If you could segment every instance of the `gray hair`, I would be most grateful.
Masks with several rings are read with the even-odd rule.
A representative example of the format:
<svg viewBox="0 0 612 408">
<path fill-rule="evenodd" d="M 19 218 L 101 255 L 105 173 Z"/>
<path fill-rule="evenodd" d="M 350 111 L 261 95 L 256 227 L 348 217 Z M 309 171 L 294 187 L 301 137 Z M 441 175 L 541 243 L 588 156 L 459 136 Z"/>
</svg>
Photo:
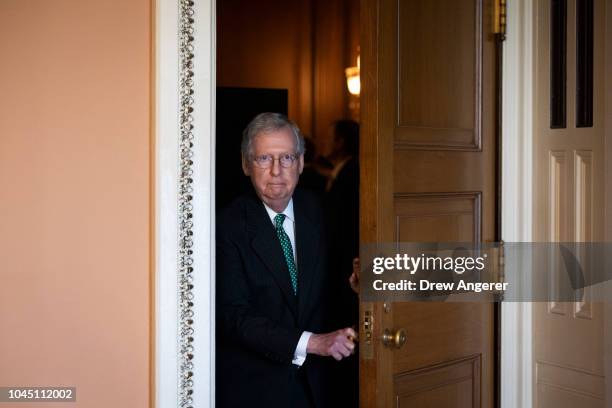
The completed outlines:
<svg viewBox="0 0 612 408">
<path fill-rule="evenodd" d="M 241 147 L 241 153 L 243 158 L 247 158 L 251 153 L 251 148 L 253 140 L 259 133 L 267 133 L 280 130 L 280 129 L 287 128 L 293 133 L 296 149 L 296 153 L 298 156 L 304 154 L 305 150 L 305 143 L 304 138 L 297 125 L 283 114 L 277 113 L 266 112 L 258 115 L 249 123 L 243 132 Z"/>
</svg>

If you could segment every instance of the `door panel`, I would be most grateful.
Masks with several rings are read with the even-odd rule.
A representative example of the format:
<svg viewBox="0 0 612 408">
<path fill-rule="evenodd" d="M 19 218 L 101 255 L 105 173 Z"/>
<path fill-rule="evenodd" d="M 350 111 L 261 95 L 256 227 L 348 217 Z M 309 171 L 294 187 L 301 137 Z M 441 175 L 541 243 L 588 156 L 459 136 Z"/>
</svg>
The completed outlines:
<svg viewBox="0 0 612 408">
<path fill-rule="evenodd" d="M 604 97 L 605 1 L 599 0 L 541 0 L 537 2 L 537 31 L 535 48 L 536 80 L 534 123 L 534 236 L 536 241 L 553 242 L 584 242 L 604 240 Z M 591 288 L 576 291 L 574 302 L 547 302 L 533 303 L 535 383 L 535 408 L 605 407 L 604 332 L 603 304 L 589 300 Z M 590 2 L 593 6 L 593 13 L 590 19 L 583 13 Z M 551 291 L 556 290 L 555 282 L 551 281 Z"/>
<path fill-rule="evenodd" d="M 409 195 L 395 194 L 396 235 L 399 242 L 441 242 L 445 241 L 464 242 L 471 242 L 480 241 L 481 231 L 480 225 L 481 217 L 481 193 L 469 193 L 425 194 L 417 194 Z"/>
<path fill-rule="evenodd" d="M 405 147 L 413 145 L 431 145 L 451 147 L 479 147 L 478 114 L 481 96 L 480 89 L 475 85 L 481 81 L 480 70 L 481 66 L 476 49 L 481 49 L 480 20 L 482 1 L 434 0 L 430 2 L 420 1 L 397 1 L 397 44 L 398 88 L 397 99 L 398 115 L 395 133 L 396 143 Z"/>
<path fill-rule="evenodd" d="M 470 358 L 448 363 L 438 366 L 434 366 L 407 374 L 397 375 L 395 379 L 394 389 L 398 399 L 398 406 L 404 407 L 418 408 L 459 406 L 474 407 L 478 406 L 480 377 L 480 368 L 481 362 L 478 355 Z"/>
<path fill-rule="evenodd" d="M 486 0 L 362 0 L 362 39 L 361 218 L 361 243 L 426 242 L 474 242 L 495 240 L 496 187 L 495 86 L 495 44 L 492 32 L 492 1 Z M 360 342 L 360 398 L 362 407 L 492 407 L 493 400 L 493 303 L 396 302 L 387 304 L 361 302 L 361 338 L 365 338 L 363 327 L 366 311 L 373 328 L 372 342 Z M 408 338 L 403 348 L 393 349 L 383 346 L 381 339 L 384 329 L 404 328 Z"/>
</svg>

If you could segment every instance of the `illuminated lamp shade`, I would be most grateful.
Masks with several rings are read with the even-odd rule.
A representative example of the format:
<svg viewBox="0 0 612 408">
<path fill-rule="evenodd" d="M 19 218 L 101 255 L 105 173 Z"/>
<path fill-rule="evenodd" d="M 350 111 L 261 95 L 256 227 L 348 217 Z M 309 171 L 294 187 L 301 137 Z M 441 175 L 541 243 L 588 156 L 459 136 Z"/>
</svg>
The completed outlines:
<svg viewBox="0 0 612 408">
<path fill-rule="evenodd" d="M 358 55 L 357 60 L 357 66 L 346 68 L 345 70 L 347 81 L 347 86 L 350 94 L 355 95 L 360 95 L 360 58 Z"/>
</svg>

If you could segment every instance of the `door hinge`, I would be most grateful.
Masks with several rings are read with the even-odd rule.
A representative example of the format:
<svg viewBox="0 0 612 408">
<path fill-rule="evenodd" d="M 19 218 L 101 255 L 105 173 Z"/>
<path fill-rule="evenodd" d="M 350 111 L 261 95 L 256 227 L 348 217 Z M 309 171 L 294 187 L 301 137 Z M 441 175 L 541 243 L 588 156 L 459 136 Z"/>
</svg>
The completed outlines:
<svg viewBox="0 0 612 408">
<path fill-rule="evenodd" d="M 506 20 L 507 16 L 506 11 L 506 0 L 495 0 L 494 25 L 494 33 L 500 36 L 502 41 L 505 39 L 506 29 Z"/>
<path fill-rule="evenodd" d="M 498 247 L 494 249 L 494 281 L 497 283 L 505 284 L 505 250 L 504 241 L 500 241 Z M 500 290 L 495 293 L 498 301 L 502 301 L 504 298 L 504 291 Z"/>
</svg>

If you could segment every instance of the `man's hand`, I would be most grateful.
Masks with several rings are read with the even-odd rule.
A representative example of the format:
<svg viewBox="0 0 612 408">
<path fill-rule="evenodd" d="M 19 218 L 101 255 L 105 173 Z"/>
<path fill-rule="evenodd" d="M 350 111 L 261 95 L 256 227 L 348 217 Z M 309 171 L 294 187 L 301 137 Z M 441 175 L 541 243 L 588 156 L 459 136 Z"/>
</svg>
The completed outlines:
<svg viewBox="0 0 612 408">
<path fill-rule="evenodd" d="M 354 353 L 355 349 L 354 339 L 357 339 L 357 334 L 351 327 L 324 334 L 314 334 L 310 336 L 307 346 L 307 353 L 323 356 L 330 356 L 339 361 L 346 357 L 347 357 Z"/>
<path fill-rule="evenodd" d="M 360 291 L 359 286 L 360 261 L 359 258 L 354 258 L 353 261 L 353 271 L 350 277 L 349 278 L 349 283 L 352 290 L 358 295 Z"/>
</svg>

